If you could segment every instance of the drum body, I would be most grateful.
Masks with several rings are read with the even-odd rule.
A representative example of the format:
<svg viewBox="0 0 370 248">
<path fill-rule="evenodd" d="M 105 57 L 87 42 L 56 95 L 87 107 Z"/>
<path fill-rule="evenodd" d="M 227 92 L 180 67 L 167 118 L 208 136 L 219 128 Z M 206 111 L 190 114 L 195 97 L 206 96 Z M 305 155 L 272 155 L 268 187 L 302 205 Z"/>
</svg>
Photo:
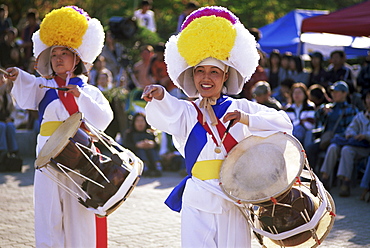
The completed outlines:
<svg viewBox="0 0 370 248">
<path fill-rule="evenodd" d="M 51 169 L 53 172 L 60 173 L 75 183 L 81 191 L 73 191 L 58 181 L 57 177 L 51 178 L 83 205 L 100 216 L 107 216 L 119 207 L 132 191 L 136 185 L 139 179 L 143 169 L 143 163 L 130 151 L 122 147 L 110 137 L 91 126 L 86 123 L 83 126 L 87 128 L 81 128 L 83 117 L 81 113 L 76 113 L 63 122 L 48 140 L 40 152 L 35 164 L 36 168 L 42 171 Z M 97 146 L 102 147 L 107 154 L 102 154 Z M 73 180 L 72 174 L 77 176 L 78 180 Z"/>
<path fill-rule="evenodd" d="M 265 137 L 251 136 L 242 141 L 232 149 L 223 163 L 220 173 L 220 185 L 225 194 L 238 203 L 242 212 L 259 238 L 261 243 L 269 247 L 315 247 L 326 237 L 333 225 L 335 208 L 332 198 L 325 190 L 319 180 L 309 167 L 303 147 L 295 137 L 281 132 Z M 305 182 L 301 182 L 301 178 L 305 178 Z"/>
</svg>

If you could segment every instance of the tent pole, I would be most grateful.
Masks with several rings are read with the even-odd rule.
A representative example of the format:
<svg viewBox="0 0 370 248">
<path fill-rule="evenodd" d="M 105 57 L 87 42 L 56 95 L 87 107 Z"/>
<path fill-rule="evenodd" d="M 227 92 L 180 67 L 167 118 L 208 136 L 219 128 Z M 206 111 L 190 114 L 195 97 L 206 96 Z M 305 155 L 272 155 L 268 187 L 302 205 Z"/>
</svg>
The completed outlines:
<svg viewBox="0 0 370 248">
<path fill-rule="evenodd" d="M 297 53 L 296 51 L 297 56 L 300 56 L 301 54 L 302 45 L 303 45 L 300 36 L 299 38 L 299 42 L 297 48 Z"/>
</svg>

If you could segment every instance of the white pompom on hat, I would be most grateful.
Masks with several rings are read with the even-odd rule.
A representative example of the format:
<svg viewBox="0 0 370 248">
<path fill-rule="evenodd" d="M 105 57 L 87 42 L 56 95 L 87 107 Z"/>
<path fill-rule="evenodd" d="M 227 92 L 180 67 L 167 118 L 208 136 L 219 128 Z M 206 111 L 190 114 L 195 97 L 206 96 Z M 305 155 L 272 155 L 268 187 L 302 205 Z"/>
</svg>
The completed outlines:
<svg viewBox="0 0 370 248">
<path fill-rule="evenodd" d="M 224 7 L 219 7 L 218 6 L 201 8 L 191 13 L 186 19 L 182 26 L 181 31 L 178 35 L 173 35 L 166 44 L 165 55 L 165 61 L 167 65 L 167 69 L 170 77 L 176 86 L 180 88 L 190 97 L 197 97 L 198 93 L 193 82 L 193 67 L 197 65 L 202 61 L 209 58 L 213 58 L 218 60 L 229 67 L 228 71 L 229 75 L 228 79 L 225 83 L 227 90 L 226 94 L 233 95 L 239 94 L 245 83 L 255 71 L 259 60 L 259 56 L 255 39 L 234 14 Z"/>
<path fill-rule="evenodd" d="M 101 52 L 104 45 L 104 30 L 99 20 L 92 18 L 83 10 L 75 6 L 68 6 L 53 10 L 45 16 L 40 26 L 40 29 L 34 33 L 32 38 L 34 45 L 34 55 L 36 58 L 35 68 L 43 77 L 50 77 L 53 73 L 50 62 L 50 53 L 53 46 L 62 46 L 66 47 L 77 55 L 83 63 L 83 73 L 87 73 L 91 69 L 92 65 L 96 58 Z"/>
</svg>

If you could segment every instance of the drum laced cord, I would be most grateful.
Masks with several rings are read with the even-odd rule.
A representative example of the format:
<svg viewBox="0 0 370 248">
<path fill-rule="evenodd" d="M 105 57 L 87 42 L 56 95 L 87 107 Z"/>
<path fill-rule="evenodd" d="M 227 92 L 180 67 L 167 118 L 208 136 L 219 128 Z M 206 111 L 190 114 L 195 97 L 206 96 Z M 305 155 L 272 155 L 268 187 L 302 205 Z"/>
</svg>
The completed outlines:
<svg viewBox="0 0 370 248">
<path fill-rule="evenodd" d="M 277 205 L 294 209 L 300 214 L 303 220 L 307 223 L 311 221 L 311 219 L 304 204 L 304 197 L 302 191 L 299 191 L 300 195 L 291 205 L 278 202 L 275 198 L 271 197 L 271 199 L 273 206 L 272 214 L 271 218 L 273 218 L 274 217 L 275 207 Z M 311 180 L 309 186 L 302 183 L 298 176 L 296 180 L 297 187 L 303 187 L 310 191 L 313 195 L 319 199 L 320 205 L 323 200 L 322 196 L 318 192 L 317 182 L 316 177 L 313 171 L 310 167 L 307 160 L 305 164 L 307 169 L 300 175 L 304 178 Z M 252 225 L 254 225 L 256 218 L 259 219 L 257 215 L 254 210 L 254 205 L 249 206 L 248 208 L 246 204 L 243 204 L 243 206 L 237 206 L 247 221 Z M 311 229 L 310 230 L 311 234 L 317 245 L 321 245 L 321 242 L 316 232 L 317 232 L 316 227 Z M 264 248 L 266 248 L 263 239 L 263 235 L 253 230 L 253 232 L 261 246 Z M 272 224 L 272 228 L 268 225 L 269 232 L 273 234 L 279 234 L 275 226 Z M 327 210 L 330 215 L 335 215 L 332 210 L 331 206 L 327 206 Z M 276 240 L 281 247 L 286 247 L 283 240 Z M 261 206 L 255 206 L 256 208 Z M 273 220 L 271 219 L 271 224 Z"/>
<path fill-rule="evenodd" d="M 97 129 L 85 122 L 85 123 L 91 132 L 95 137 L 98 137 L 99 141 L 112 153 L 112 157 L 109 157 L 103 154 L 99 153 L 100 156 L 102 156 L 107 159 L 114 160 L 119 159 L 120 161 L 115 163 L 119 163 L 125 169 L 130 172 L 133 170 L 133 166 L 138 159 L 134 153 L 118 144 L 114 139 Z M 123 152 L 128 156 L 124 158 L 123 157 L 119 155 L 123 153 Z M 126 165 L 130 165 L 130 167 L 128 166 Z M 118 156 L 113 156 L 116 155 Z"/>
<path fill-rule="evenodd" d="M 50 169 L 45 168 L 45 171 L 46 169 L 47 173 L 42 173 L 45 175 L 51 180 L 53 181 L 66 192 L 70 194 L 71 196 L 76 198 L 77 199 L 82 199 L 82 196 L 65 185 L 52 173 Z M 70 179 L 85 196 L 90 199 L 86 192 L 84 192 L 80 186 L 71 178 L 70 177 L 62 168 L 60 168 L 63 172 L 64 173 L 56 172 L 62 174 L 67 175 Z M 40 172 L 43 172 L 43 169 L 39 169 Z"/>
</svg>

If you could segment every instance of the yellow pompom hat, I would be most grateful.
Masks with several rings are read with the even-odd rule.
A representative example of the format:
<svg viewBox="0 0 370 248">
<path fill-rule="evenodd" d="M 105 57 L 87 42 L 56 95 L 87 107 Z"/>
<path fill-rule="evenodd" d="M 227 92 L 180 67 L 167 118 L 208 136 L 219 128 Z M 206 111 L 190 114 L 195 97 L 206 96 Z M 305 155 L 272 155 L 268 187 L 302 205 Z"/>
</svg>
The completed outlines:
<svg viewBox="0 0 370 248">
<path fill-rule="evenodd" d="M 225 84 L 227 90 L 226 94 L 235 95 L 241 91 L 245 82 L 251 77 L 258 65 L 259 56 L 255 39 L 234 14 L 224 7 L 213 6 L 211 7 L 203 7 L 191 13 L 182 24 L 181 31 L 178 35 L 173 35 L 166 44 L 165 55 L 165 60 L 169 75 L 175 85 L 182 89 L 189 97 L 197 97 L 198 93 L 192 80 L 193 67 L 197 65 L 202 61 L 208 58 L 217 59 L 229 67 L 229 77 Z"/>
<path fill-rule="evenodd" d="M 104 45 L 104 30 L 99 20 L 90 17 L 85 11 L 78 7 L 74 6 L 68 6 L 53 10 L 45 16 L 40 26 L 40 29 L 33 34 L 32 38 L 34 45 L 34 55 L 36 59 L 35 69 L 44 77 L 50 77 L 53 72 L 50 63 L 50 54 L 52 47 L 59 46 L 65 46 L 79 57 L 83 63 L 83 73 L 87 73 L 91 68 L 94 61 L 101 52 Z"/>
</svg>

